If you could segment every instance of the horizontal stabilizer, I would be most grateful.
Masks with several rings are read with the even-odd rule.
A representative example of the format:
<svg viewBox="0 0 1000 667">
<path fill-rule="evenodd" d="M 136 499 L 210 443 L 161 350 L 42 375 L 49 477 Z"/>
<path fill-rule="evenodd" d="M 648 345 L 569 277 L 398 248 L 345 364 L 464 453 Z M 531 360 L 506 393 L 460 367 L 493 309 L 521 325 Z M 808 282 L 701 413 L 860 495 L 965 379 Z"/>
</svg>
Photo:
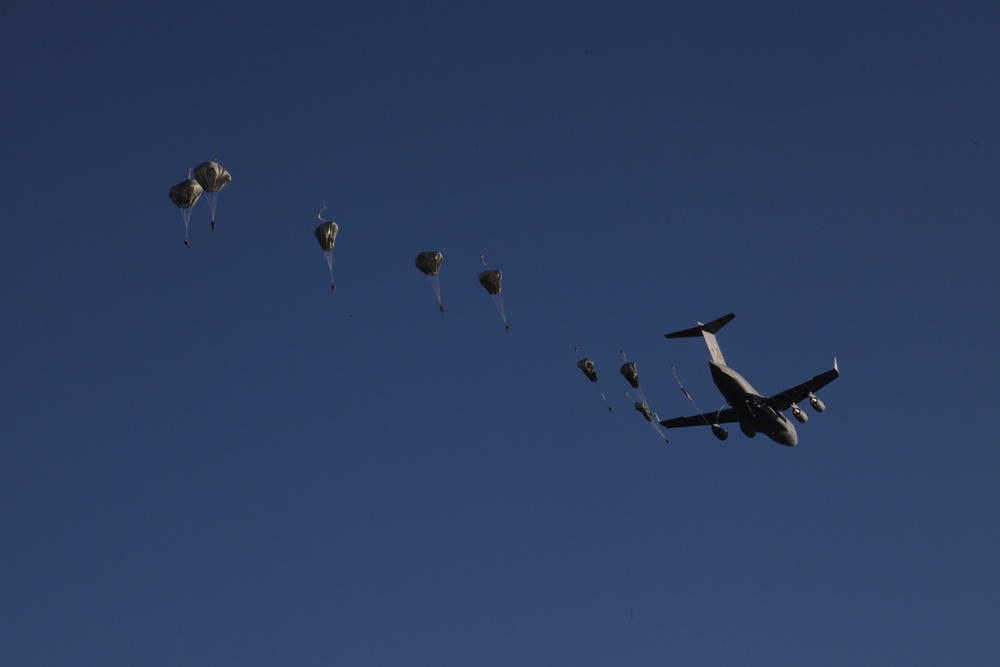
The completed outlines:
<svg viewBox="0 0 1000 667">
<path fill-rule="evenodd" d="M 730 313 L 706 324 L 699 322 L 697 327 L 666 334 L 665 338 L 703 337 L 709 350 L 713 360 L 717 363 L 725 365 L 725 360 L 716 339 L 715 335 L 718 331 L 735 317 L 735 313 Z"/>
<path fill-rule="evenodd" d="M 712 321 L 707 324 L 703 324 L 699 322 L 697 327 L 666 334 L 665 337 L 670 338 L 696 337 L 702 336 L 704 332 L 715 334 L 730 321 L 735 318 L 735 313 L 731 313 Z"/>
</svg>

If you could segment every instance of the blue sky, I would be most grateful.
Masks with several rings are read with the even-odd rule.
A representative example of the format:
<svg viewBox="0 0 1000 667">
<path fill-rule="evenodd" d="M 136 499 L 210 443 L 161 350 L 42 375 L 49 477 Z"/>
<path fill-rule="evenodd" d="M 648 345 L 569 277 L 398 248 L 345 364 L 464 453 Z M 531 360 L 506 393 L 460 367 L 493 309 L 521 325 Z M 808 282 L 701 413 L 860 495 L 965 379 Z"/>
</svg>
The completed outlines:
<svg viewBox="0 0 1000 667">
<path fill-rule="evenodd" d="M 0 31 L 4 88 L 1 175 L 7 191 L 0 259 L 0 532 L 0 663 L 32 665 L 994 664 L 1000 657 L 995 420 L 997 353 L 1000 67 L 996 3 L 414 3 L 151 6 L 121 3 L 84 8 L 59 2 L 8 9 Z M 692 412 L 670 373 L 671 364 L 703 410 L 720 407 L 701 342 L 661 336 L 734 311 L 739 316 L 718 336 L 728 361 L 764 393 L 777 393 L 839 363 L 843 376 L 822 392 L 829 409 L 802 427 L 794 450 L 734 432 L 720 443 L 705 428 L 670 431 L 667 445 L 629 405 L 619 351 L 637 363 L 650 406 L 663 418 Z M 199 162 L 216 158 L 232 173 L 212 234 L 205 202 L 193 209 L 190 251 L 167 190 Z M 480 255 L 503 272 L 509 335 L 479 284 Z M 320 206 L 341 226 L 334 255 L 335 295 L 313 229 Z M 423 250 L 441 250 L 444 316 L 412 259 Z M 613 415 L 574 364 L 584 353 L 595 361 Z"/>
</svg>

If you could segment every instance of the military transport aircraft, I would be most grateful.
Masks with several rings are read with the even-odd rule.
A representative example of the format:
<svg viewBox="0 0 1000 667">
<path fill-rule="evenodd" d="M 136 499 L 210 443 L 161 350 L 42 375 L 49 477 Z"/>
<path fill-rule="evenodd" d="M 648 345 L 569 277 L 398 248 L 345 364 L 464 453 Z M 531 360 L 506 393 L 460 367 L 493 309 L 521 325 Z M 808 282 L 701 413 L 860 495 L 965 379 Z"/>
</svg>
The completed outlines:
<svg viewBox="0 0 1000 667">
<path fill-rule="evenodd" d="M 736 316 L 733 312 L 706 324 L 698 323 L 697 327 L 666 334 L 665 338 L 675 338 L 703 336 L 712 357 L 709 362 L 712 379 L 730 406 L 717 412 L 664 420 L 659 423 L 666 428 L 706 425 L 711 427 L 713 434 L 721 440 L 725 440 L 729 434 L 718 424 L 737 422 L 745 435 L 752 438 L 760 432 L 779 444 L 794 447 L 797 443 L 797 434 L 793 423 L 781 413 L 791 407 L 794 418 L 801 423 L 805 423 L 809 416 L 796 404 L 807 399 L 815 412 L 822 412 L 826 406 L 814 393 L 840 376 L 835 358 L 832 369 L 820 374 L 805 382 L 771 397 L 764 396 L 755 390 L 739 373 L 727 366 L 715 336 L 718 331 Z"/>
</svg>

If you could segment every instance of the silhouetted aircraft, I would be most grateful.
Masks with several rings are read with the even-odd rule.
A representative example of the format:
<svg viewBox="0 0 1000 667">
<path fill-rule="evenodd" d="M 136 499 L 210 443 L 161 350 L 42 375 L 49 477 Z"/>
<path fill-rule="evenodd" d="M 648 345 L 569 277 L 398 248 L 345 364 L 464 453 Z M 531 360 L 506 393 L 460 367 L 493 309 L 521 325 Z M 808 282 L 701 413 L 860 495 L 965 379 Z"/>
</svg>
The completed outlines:
<svg viewBox="0 0 1000 667">
<path fill-rule="evenodd" d="M 725 440 L 729 433 L 718 424 L 738 422 L 742 433 L 752 438 L 759 432 L 781 445 L 795 446 L 798 440 L 796 430 L 792 422 L 782 412 L 790 408 L 795 419 L 804 424 L 809 416 L 796 404 L 807 399 L 815 412 L 822 412 L 826 406 L 814 393 L 840 376 L 836 358 L 832 369 L 792 388 L 770 397 L 760 394 L 735 370 L 727 366 L 718 344 L 715 334 L 736 316 L 733 312 L 706 324 L 698 323 L 697 327 L 666 334 L 665 338 L 703 337 L 712 356 L 709 362 L 712 379 L 730 406 L 717 412 L 664 420 L 659 423 L 667 428 L 708 425 L 719 440 Z"/>
</svg>

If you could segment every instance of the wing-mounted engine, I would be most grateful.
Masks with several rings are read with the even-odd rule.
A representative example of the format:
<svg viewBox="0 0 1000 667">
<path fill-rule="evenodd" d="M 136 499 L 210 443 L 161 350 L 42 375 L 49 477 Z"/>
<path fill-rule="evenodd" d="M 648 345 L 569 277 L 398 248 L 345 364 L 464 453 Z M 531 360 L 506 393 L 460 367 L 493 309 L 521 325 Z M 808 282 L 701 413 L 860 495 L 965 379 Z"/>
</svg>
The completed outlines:
<svg viewBox="0 0 1000 667">
<path fill-rule="evenodd" d="M 811 392 L 808 395 L 809 402 L 811 407 L 818 413 L 825 411 L 825 403 Z"/>
<path fill-rule="evenodd" d="M 806 423 L 808 420 L 808 414 L 796 405 L 793 403 L 791 407 L 793 417 L 800 423 Z"/>
<path fill-rule="evenodd" d="M 728 438 L 728 432 L 716 423 L 711 425 L 712 432 L 719 440 L 724 441 Z"/>
</svg>

